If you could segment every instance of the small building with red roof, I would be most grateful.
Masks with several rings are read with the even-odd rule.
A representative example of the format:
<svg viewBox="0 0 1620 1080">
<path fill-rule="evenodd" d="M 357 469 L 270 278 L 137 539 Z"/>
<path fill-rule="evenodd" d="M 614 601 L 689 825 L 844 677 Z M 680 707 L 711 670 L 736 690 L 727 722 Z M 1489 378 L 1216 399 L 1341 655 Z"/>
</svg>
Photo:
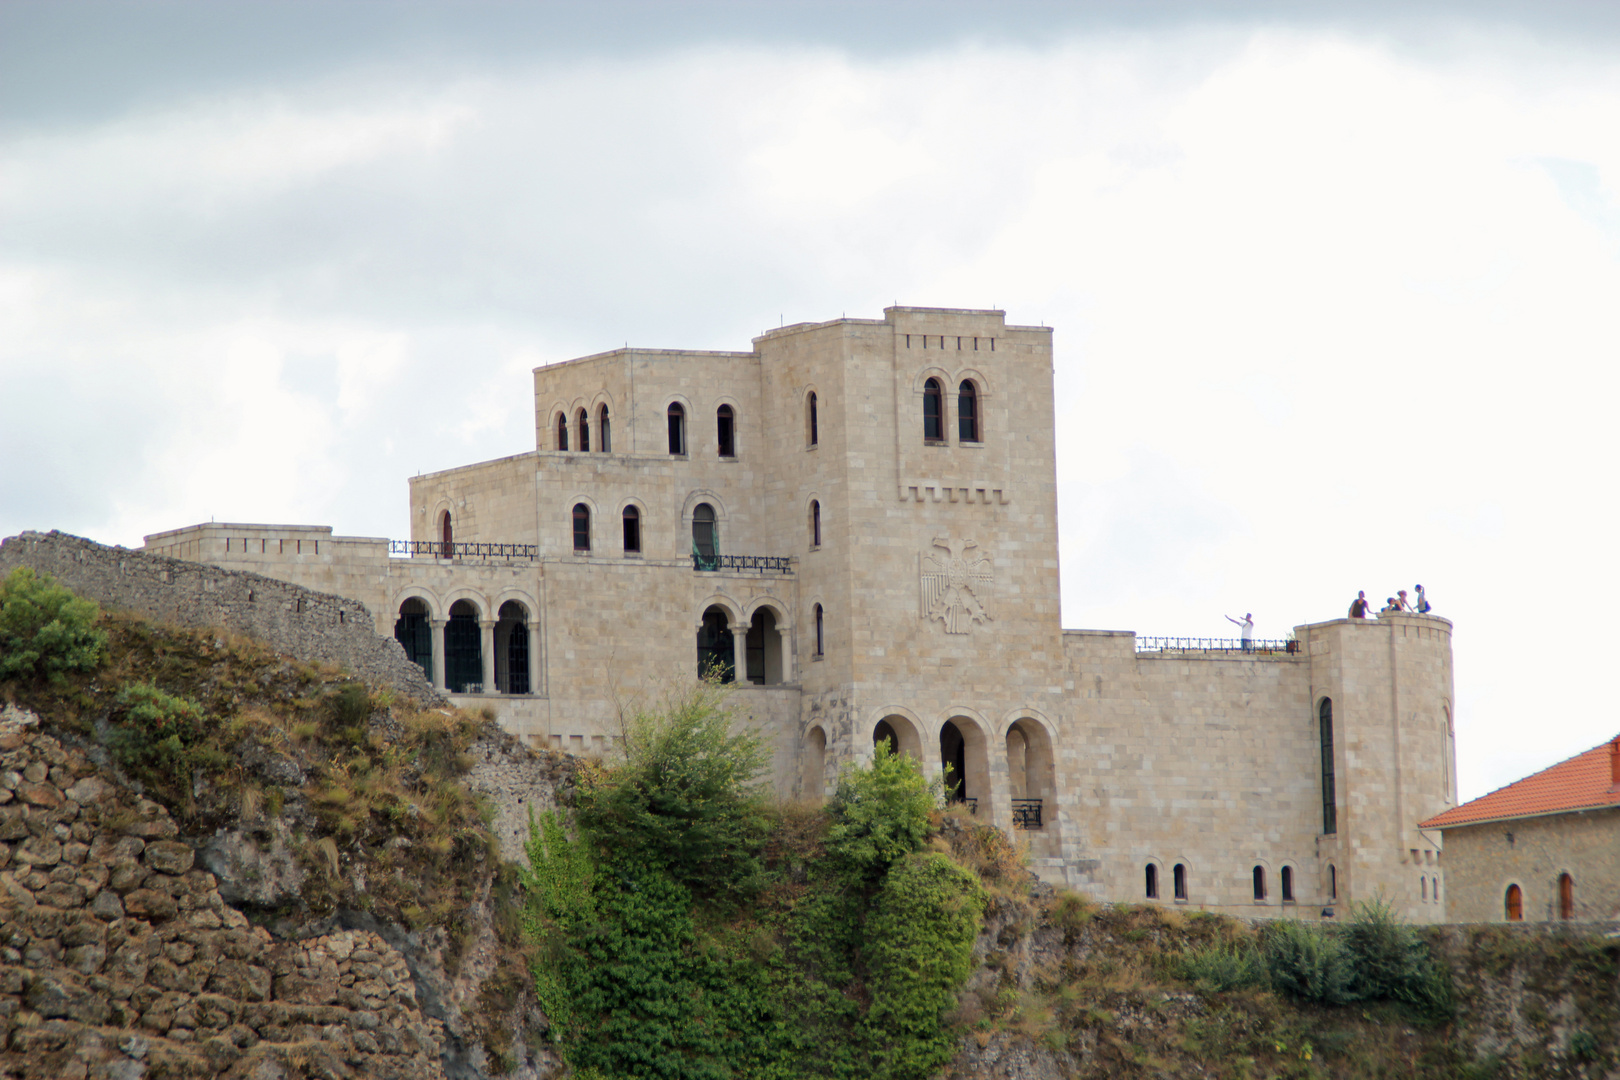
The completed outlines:
<svg viewBox="0 0 1620 1080">
<path fill-rule="evenodd" d="M 1420 828 L 1442 831 L 1449 921 L 1461 922 L 1546 921 L 1620 918 L 1620 739 L 1619 735 L 1597 747 L 1422 822 Z"/>
</svg>

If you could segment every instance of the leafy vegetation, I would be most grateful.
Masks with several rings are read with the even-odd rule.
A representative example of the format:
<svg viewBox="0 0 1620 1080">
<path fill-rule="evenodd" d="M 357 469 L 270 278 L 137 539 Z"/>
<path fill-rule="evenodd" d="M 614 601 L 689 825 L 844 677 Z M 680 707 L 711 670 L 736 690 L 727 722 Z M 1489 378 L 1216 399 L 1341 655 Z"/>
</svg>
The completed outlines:
<svg viewBox="0 0 1620 1080">
<path fill-rule="evenodd" d="M 0 679 L 42 677 L 55 680 L 71 672 L 89 672 L 96 669 L 104 658 L 108 636 L 96 627 L 100 608 L 93 602 L 78 597 L 48 575 L 38 575 L 29 567 L 16 567 L 0 584 Z"/>
</svg>

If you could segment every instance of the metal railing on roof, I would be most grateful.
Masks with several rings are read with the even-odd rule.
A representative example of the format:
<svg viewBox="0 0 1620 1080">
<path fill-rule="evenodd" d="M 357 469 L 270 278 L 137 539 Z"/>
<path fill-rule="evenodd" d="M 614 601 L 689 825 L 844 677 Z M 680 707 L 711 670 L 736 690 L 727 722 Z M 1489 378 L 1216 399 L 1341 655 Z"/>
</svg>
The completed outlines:
<svg viewBox="0 0 1620 1080">
<path fill-rule="evenodd" d="M 389 555 L 395 557 L 412 557 L 423 556 L 440 559 L 455 560 L 534 560 L 538 558 L 538 545 L 526 544 L 473 543 L 403 540 L 389 540 Z"/>
<path fill-rule="evenodd" d="M 1140 653 L 1149 652 L 1205 652 L 1270 654 L 1281 653 L 1292 654 L 1302 651 L 1298 639 L 1252 639 L 1245 641 L 1240 639 L 1220 638 L 1138 636 L 1136 640 L 1136 651 Z"/>
</svg>

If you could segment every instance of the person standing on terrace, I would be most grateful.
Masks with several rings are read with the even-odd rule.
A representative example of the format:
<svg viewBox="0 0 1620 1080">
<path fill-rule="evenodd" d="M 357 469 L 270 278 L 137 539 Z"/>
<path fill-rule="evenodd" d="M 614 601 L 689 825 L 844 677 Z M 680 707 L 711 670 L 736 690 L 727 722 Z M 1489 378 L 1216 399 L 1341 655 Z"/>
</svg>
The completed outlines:
<svg viewBox="0 0 1620 1080">
<path fill-rule="evenodd" d="M 1241 627 L 1241 634 L 1242 650 L 1247 653 L 1253 650 L 1253 620 L 1252 613 L 1246 613 L 1242 621 L 1229 616 L 1224 616 L 1227 620 Z"/>
</svg>

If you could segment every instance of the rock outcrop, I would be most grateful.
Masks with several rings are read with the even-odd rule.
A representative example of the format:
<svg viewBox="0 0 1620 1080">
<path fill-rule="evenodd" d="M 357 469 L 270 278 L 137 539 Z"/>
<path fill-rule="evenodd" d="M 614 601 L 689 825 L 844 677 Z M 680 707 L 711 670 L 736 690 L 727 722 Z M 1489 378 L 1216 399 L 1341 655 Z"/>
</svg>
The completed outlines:
<svg viewBox="0 0 1620 1080">
<path fill-rule="evenodd" d="M 0 1028 L 4 1034 L 0 1075 L 43 1080 L 137 1080 L 149 1076 L 294 1080 L 305 1077 L 441 1078 L 442 1024 L 423 1015 L 405 958 L 376 933 L 353 929 L 279 944 L 223 900 L 213 874 L 198 866 L 192 847 L 176 840 L 177 827 L 162 806 L 126 791 L 82 754 L 41 733 L 33 716 L 8 708 L 0 719 Z"/>
</svg>

